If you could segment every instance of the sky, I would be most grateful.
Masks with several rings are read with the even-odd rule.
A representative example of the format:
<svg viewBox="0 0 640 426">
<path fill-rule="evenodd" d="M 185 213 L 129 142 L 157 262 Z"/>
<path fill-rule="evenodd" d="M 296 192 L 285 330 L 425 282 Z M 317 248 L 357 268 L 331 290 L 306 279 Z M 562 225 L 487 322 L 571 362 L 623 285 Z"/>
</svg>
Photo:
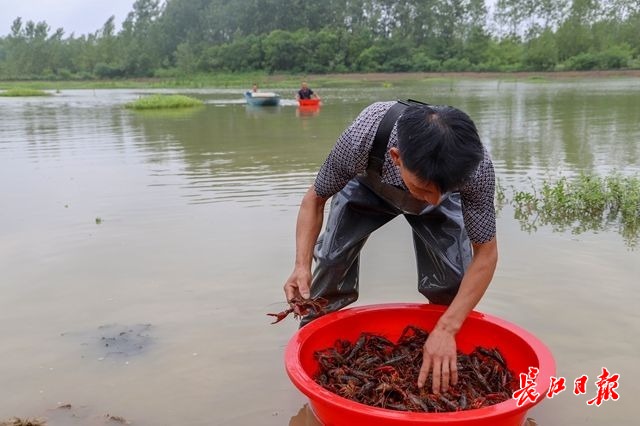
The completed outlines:
<svg viewBox="0 0 640 426">
<path fill-rule="evenodd" d="M 110 16 L 115 15 L 116 32 L 120 31 L 122 22 L 126 19 L 127 14 L 131 11 L 135 0 L 0 0 L 0 38 L 10 34 L 11 25 L 15 18 L 20 17 L 24 23 L 30 20 L 35 22 L 46 21 L 51 28 L 50 33 L 54 32 L 61 27 L 65 30 L 64 39 L 73 33 L 77 36 L 89 34 L 101 29 Z M 486 0 L 487 5 L 491 7 L 497 0 Z"/>
<path fill-rule="evenodd" d="M 77 36 L 89 34 L 101 28 L 111 15 L 115 15 L 116 31 L 121 30 L 121 25 L 130 11 L 135 0 L 0 0 L 0 37 L 10 34 L 12 22 L 18 17 L 22 18 L 23 23 L 31 20 L 35 22 L 46 21 L 49 25 L 52 33 L 61 27 L 65 30 L 64 39 L 73 33 Z"/>
</svg>

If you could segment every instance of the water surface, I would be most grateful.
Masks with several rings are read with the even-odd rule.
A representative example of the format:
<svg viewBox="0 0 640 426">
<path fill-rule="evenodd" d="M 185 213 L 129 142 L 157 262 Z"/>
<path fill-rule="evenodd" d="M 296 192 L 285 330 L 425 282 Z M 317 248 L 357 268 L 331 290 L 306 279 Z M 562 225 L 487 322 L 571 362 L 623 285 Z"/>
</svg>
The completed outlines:
<svg viewBox="0 0 640 426">
<path fill-rule="evenodd" d="M 305 397 L 289 382 L 282 363 L 285 345 L 298 326 L 291 318 L 273 327 L 265 313 L 284 309 L 282 286 L 293 265 L 295 220 L 299 201 L 338 135 L 370 101 L 409 98 L 457 106 L 472 115 L 493 157 L 498 178 L 504 187 L 525 188 L 544 179 L 586 171 L 640 173 L 640 81 L 629 79 L 548 82 L 502 81 L 417 82 L 388 87 L 319 90 L 325 104 L 317 111 L 298 111 L 290 92 L 276 88 L 287 100 L 278 108 L 251 108 L 243 104 L 242 90 L 212 89 L 175 91 L 204 99 L 205 106 L 187 111 L 141 113 L 123 109 L 123 104 L 154 90 L 68 90 L 47 98 L 0 98 L 0 340 L 0 421 L 15 416 L 48 418 L 51 425 L 105 424 L 107 415 L 121 416 L 136 425 L 317 425 L 307 409 Z M 540 425 L 636 425 L 633 399 L 640 392 L 638 286 L 640 255 L 614 229 L 580 234 L 558 233 L 544 226 L 531 234 L 522 229 L 508 203 L 498 212 L 500 262 L 492 285 L 477 309 L 504 318 L 534 333 L 549 346 L 570 389 L 540 404 L 528 414 Z M 359 304 L 424 301 L 418 294 L 410 231 L 403 220 L 395 220 L 373 235 L 363 250 Z M 595 382 L 603 367 L 619 375 L 620 400 L 596 407 L 585 404 L 598 393 Z M 573 379 L 586 374 L 590 377 L 586 395 L 573 395 Z M 127 337 L 113 349 L 104 343 Z M 72 409 L 55 409 L 62 404 L 71 404 Z"/>
</svg>

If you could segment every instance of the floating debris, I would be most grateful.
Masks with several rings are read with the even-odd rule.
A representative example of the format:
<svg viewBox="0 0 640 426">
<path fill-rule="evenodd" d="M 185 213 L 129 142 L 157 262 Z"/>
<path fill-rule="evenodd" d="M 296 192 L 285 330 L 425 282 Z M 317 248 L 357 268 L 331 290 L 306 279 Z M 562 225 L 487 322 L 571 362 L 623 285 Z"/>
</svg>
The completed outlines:
<svg viewBox="0 0 640 426">
<path fill-rule="evenodd" d="M 110 414 L 106 414 L 105 417 L 108 421 L 117 422 L 117 423 L 126 424 L 130 424 L 124 417 L 111 415 Z"/>
<path fill-rule="evenodd" d="M 105 325 L 98 328 L 103 334 L 100 338 L 101 345 L 105 350 L 105 356 L 116 355 L 122 355 L 129 356 L 137 354 L 143 351 L 151 342 L 149 331 L 151 324 L 139 324 L 131 326 Z"/>
<path fill-rule="evenodd" d="M 110 324 L 100 326 L 96 329 L 91 330 L 66 332 L 60 334 L 66 338 L 78 339 L 81 346 L 86 348 L 92 352 L 83 355 L 82 358 L 87 358 L 96 359 L 102 361 L 108 358 L 118 358 L 134 356 L 142 354 L 153 344 L 154 340 L 151 334 L 152 324 L 147 323 L 145 324 L 134 324 L 130 325 Z"/>
<path fill-rule="evenodd" d="M 18 417 L 13 417 L 7 421 L 0 421 L 0 426 L 46 426 L 46 421 L 42 419 L 31 419 L 27 418 L 23 419 Z"/>
</svg>

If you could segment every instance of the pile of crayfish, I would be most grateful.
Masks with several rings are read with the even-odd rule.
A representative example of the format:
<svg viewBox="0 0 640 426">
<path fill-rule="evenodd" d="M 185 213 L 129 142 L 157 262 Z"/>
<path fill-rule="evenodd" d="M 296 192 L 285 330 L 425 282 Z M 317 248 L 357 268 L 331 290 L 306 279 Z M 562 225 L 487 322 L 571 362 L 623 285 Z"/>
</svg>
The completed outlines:
<svg viewBox="0 0 640 426">
<path fill-rule="evenodd" d="M 431 373 L 424 388 L 418 388 L 417 381 L 423 357 L 423 346 L 429 333 L 418 327 L 409 325 L 403 331 L 397 343 L 393 343 L 383 336 L 370 333 L 362 333 L 355 343 L 338 339 L 332 347 L 316 351 L 314 355 L 319 365 L 319 370 L 314 377 L 315 381 L 327 390 L 351 400 L 371 406 L 401 411 L 424 412 L 451 412 L 481 408 L 499 403 L 511 398 L 517 384 L 499 351 L 478 346 L 469 354 L 457 353 L 458 381 L 456 385 L 450 385 L 448 391 L 437 394 L 431 393 Z"/>
<path fill-rule="evenodd" d="M 295 297 L 289 301 L 289 308 L 278 313 L 268 313 L 267 316 L 272 316 L 276 318 L 271 324 L 274 324 L 279 322 L 286 318 L 289 314 L 293 313 L 295 319 L 299 319 L 302 316 L 312 311 L 317 314 L 325 314 L 325 308 L 328 303 L 326 299 L 322 298 L 310 299 L 306 299 L 298 297 Z"/>
</svg>

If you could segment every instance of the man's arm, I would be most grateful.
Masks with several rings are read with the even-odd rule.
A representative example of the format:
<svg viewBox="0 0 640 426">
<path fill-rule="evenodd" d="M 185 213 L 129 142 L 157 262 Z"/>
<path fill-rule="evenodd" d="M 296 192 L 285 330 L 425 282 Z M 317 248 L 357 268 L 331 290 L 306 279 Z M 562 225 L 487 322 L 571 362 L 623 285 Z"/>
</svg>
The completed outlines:
<svg viewBox="0 0 640 426">
<path fill-rule="evenodd" d="M 293 272 L 284 285 L 284 289 L 287 300 L 291 300 L 294 296 L 310 297 L 311 269 L 313 257 L 313 250 L 322 227 L 325 203 L 329 198 L 340 191 L 349 181 L 366 168 L 368 152 L 379 121 L 387 110 L 386 104 L 374 103 L 364 109 L 352 123 L 340 136 L 317 174 L 314 184 L 309 188 L 304 196 L 299 210 L 296 228 L 296 258 Z M 394 102 L 389 102 L 389 107 Z"/>
<path fill-rule="evenodd" d="M 450 332 L 454 334 L 458 332 L 464 321 L 469 314 L 479 302 L 487 289 L 493 277 L 497 265 L 498 255 L 496 236 L 491 240 L 482 244 L 473 243 L 473 258 L 471 263 L 466 271 L 457 294 L 452 303 L 441 317 L 436 325 L 436 329 L 440 329 Z"/>
<path fill-rule="evenodd" d="M 300 296 L 307 299 L 310 295 L 311 275 L 311 268 L 313 256 L 313 250 L 322 227 L 324 212 L 324 207 L 328 198 L 321 197 L 316 194 L 315 187 L 313 184 L 307 191 L 302 200 L 298 215 L 296 227 L 296 250 L 294 271 L 285 283 L 284 288 L 285 294 L 288 301 L 292 300 L 295 296 Z"/>
<path fill-rule="evenodd" d="M 418 386 L 421 387 L 425 384 L 429 371 L 433 369 L 432 386 L 432 392 L 447 391 L 449 384 L 457 384 L 457 358 L 455 336 L 460 329 L 464 321 L 479 302 L 486 291 L 493 277 L 496 268 L 498 257 L 497 243 L 495 235 L 490 241 L 481 244 L 473 243 L 473 258 L 463 278 L 458 292 L 452 303 L 442 315 L 426 341 L 424 348 L 423 361 L 418 380 Z"/>
</svg>

